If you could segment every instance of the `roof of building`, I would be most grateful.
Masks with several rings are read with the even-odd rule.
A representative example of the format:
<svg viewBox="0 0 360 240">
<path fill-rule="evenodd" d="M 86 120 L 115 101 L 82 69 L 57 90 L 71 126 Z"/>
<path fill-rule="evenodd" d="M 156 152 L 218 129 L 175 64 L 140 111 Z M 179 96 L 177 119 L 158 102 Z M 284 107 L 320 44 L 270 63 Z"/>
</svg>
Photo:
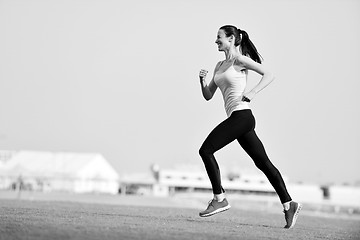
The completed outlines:
<svg viewBox="0 0 360 240">
<path fill-rule="evenodd" d="M 19 151 L 10 158 L 1 168 L 2 175 L 13 176 L 20 176 L 18 175 L 27 176 L 52 177 L 71 177 L 75 178 L 88 176 L 90 178 L 108 178 L 117 179 L 119 178 L 118 174 L 115 170 L 101 154 L 97 153 L 79 153 L 57 152 L 29 151 Z"/>
</svg>

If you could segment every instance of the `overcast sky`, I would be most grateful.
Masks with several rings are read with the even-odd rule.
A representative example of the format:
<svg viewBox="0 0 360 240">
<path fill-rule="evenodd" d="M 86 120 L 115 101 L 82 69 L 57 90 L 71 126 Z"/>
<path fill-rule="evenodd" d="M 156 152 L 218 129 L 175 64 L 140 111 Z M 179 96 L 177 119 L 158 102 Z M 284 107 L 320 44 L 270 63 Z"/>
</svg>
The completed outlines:
<svg viewBox="0 0 360 240">
<path fill-rule="evenodd" d="M 198 0 L 194 1 L 140 0 L 136 1 L 98 0 L 0 0 L 0 149 L 81 152 L 101 152 L 121 174 L 149 171 L 151 163 L 158 163 L 163 169 L 182 164 L 197 165 L 205 171 L 197 151 L 207 135 L 218 123 L 226 118 L 220 90 L 209 103 L 202 98 L 198 77 L 199 70 L 204 67 L 212 72 L 217 62 L 225 57 L 214 43 L 219 26 L 231 24 L 247 31 L 252 40 L 265 60 L 264 64 L 274 72 L 276 79 L 271 85 L 258 94 L 251 104 L 257 123 L 256 130 L 273 162 L 288 179 L 295 181 L 324 183 L 335 182 L 354 182 L 359 180 L 360 159 L 359 149 L 360 127 L 360 76 L 360 0 L 293 0 L 218 1 Z M 253 163 L 236 142 L 215 153 L 221 168 L 238 170 L 255 169 Z M 261 77 L 252 72 L 249 78 L 249 88 L 258 82 Z"/>
</svg>

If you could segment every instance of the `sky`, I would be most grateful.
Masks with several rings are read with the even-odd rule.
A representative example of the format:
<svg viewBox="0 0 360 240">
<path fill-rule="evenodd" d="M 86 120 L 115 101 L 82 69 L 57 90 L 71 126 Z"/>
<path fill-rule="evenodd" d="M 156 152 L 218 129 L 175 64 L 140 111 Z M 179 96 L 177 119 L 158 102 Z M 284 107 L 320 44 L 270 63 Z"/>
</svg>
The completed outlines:
<svg viewBox="0 0 360 240">
<path fill-rule="evenodd" d="M 359 181 L 360 158 L 359 154 L 360 90 L 360 0 L 255 0 L 251 1 L 161 0 L 118 1 L 114 0 L 0 0 L 0 150 L 28 150 L 66 152 L 97 152 L 103 154 L 121 175 L 149 171 L 151 164 L 157 163 L 161 168 L 172 168 L 178 166 L 195 166 L 205 171 L 197 151 L 209 132 L 226 117 L 221 94 L 218 90 L 213 99 L 207 102 L 202 98 L 198 76 L 199 70 L 205 68 L 212 73 L 216 63 L 224 58 L 224 53 L 217 51 L 215 40 L 219 26 L 230 24 L 246 31 L 264 59 L 264 65 L 274 73 L 276 80 L 253 99 L 251 107 L 256 119 L 256 131 L 263 143 L 272 162 L 288 180 L 312 183 L 353 183 Z M 257 171 L 252 161 L 235 141 L 215 154 L 222 172 L 252 170 Z M 262 76 L 252 72 L 249 76 L 248 89 L 256 85 Z"/>
</svg>

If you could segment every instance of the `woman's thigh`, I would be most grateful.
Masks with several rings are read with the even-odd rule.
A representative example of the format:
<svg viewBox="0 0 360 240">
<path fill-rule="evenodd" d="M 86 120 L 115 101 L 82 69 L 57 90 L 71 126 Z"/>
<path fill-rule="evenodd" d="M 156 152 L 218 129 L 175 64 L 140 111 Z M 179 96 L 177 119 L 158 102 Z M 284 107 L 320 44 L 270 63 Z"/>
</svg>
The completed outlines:
<svg viewBox="0 0 360 240">
<path fill-rule="evenodd" d="M 254 126 L 254 120 L 251 113 L 239 111 L 240 113 L 235 114 L 226 119 L 213 129 L 203 143 L 203 147 L 205 147 L 213 152 L 216 152 L 236 139 L 237 139 L 249 132 L 253 130 Z"/>
</svg>

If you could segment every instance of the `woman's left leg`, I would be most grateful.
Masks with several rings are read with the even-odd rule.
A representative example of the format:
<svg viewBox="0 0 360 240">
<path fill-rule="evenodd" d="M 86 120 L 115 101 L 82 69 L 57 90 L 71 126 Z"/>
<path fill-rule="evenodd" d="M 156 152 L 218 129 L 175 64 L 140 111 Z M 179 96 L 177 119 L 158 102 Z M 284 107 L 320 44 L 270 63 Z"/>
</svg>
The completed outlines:
<svg viewBox="0 0 360 240">
<path fill-rule="evenodd" d="M 262 143 L 256 134 L 254 129 L 241 137 L 237 139 L 241 146 L 253 160 L 255 164 L 266 176 L 274 188 L 283 204 L 292 200 L 287 190 L 286 186 L 280 173 L 276 167 L 272 163 L 268 157 L 266 153 L 265 149 Z"/>
<path fill-rule="evenodd" d="M 264 147 L 262 143 L 256 134 L 254 130 L 253 130 L 242 136 L 237 139 L 240 144 L 243 148 L 253 160 L 255 164 L 267 177 L 277 193 L 284 208 L 285 217 L 286 223 L 285 228 L 292 228 L 295 224 L 300 210 L 302 206 L 301 204 L 293 201 L 292 200 L 286 188 L 286 186 L 280 173 L 276 167 L 272 164 L 267 155 Z"/>
</svg>

